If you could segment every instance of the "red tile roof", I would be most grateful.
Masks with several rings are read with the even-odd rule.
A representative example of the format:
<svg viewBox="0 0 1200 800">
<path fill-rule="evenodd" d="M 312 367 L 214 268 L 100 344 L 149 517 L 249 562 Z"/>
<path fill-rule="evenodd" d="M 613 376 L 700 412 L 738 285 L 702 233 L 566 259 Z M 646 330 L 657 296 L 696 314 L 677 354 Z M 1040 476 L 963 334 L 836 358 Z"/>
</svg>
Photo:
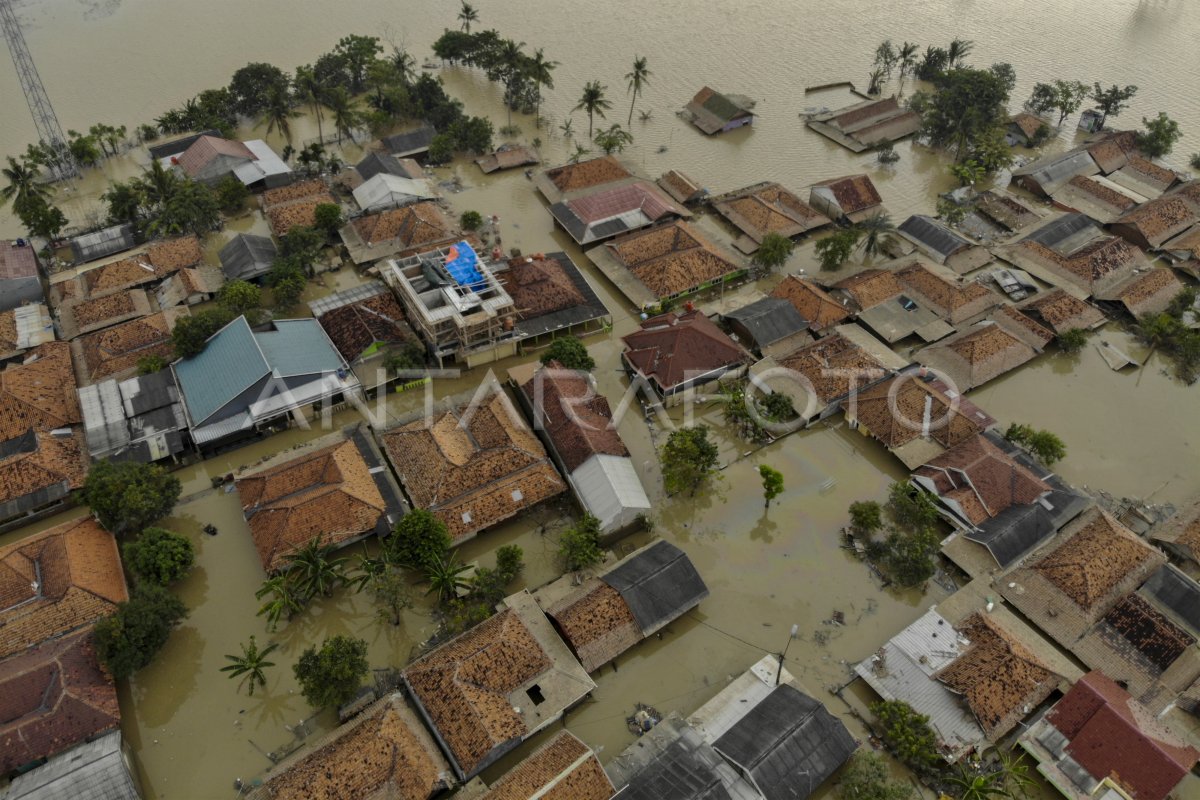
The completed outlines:
<svg viewBox="0 0 1200 800">
<path fill-rule="evenodd" d="M 814 187 L 825 187 L 832 191 L 836 202 L 842 213 L 848 215 L 862 212 L 882 204 L 882 199 L 869 177 L 864 174 L 859 174 L 831 179 L 814 184 Z"/>
<path fill-rule="evenodd" d="M 494 783 L 478 800 L 528 800 L 533 797 L 542 800 L 609 800 L 615 791 L 599 761 L 587 746 L 568 731 L 562 731 Z"/>
<path fill-rule="evenodd" d="M 739 271 L 740 267 L 727 259 L 696 229 L 684 222 L 676 221 L 670 224 L 638 231 L 619 238 L 605 245 L 613 257 L 643 283 L 656 297 L 661 298 L 688 293 L 709 282 Z"/>
<path fill-rule="evenodd" d="M 928 436 L 944 447 L 952 447 L 969 439 L 983 429 L 970 417 L 951 398 L 923 381 L 909 377 L 896 377 L 859 392 L 856 400 L 858 425 L 889 448 L 899 447 L 922 436 L 927 401 L 929 405 L 930 426 Z"/>
<path fill-rule="evenodd" d="M 177 317 L 190 314 L 186 308 L 173 308 L 143 318 L 131 320 L 109 328 L 85 335 L 75 341 L 83 360 L 87 379 L 94 382 L 133 369 L 141 358 L 152 356 L 170 358 L 173 353 L 171 334 Z"/>
<path fill-rule="evenodd" d="M 884 376 L 887 370 L 874 356 L 840 333 L 833 333 L 778 359 L 780 366 L 796 371 L 807 380 L 821 403 L 830 403 L 849 394 L 852 386 L 861 387 Z"/>
<path fill-rule="evenodd" d="M 972 524 L 978 525 L 1000 513 L 1011 506 L 1031 504 L 1051 490 L 1050 486 L 1016 461 L 981 434 L 963 442 L 916 470 L 916 474 L 932 480 L 942 497 L 957 501 Z"/>
<path fill-rule="evenodd" d="M 4 280 L 36 277 L 38 273 L 36 254 L 34 248 L 28 244 L 19 248 L 14 241 L 0 240 L 0 280 Z"/>
<path fill-rule="evenodd" d="M 508 269 L 498 274 L 498 278 L 511 298 L 521 319 L 530 319 L 586 304 L 587 300 L 574 283 L 572 277 L 560 262 L 552 257 L 532 258 L 528 256 L 510 259 Z"/>
<path fill-rule="evenodd" d="M 561 192 L 568 192 L 597 186 L 631 177 L 631 173 L 614 157 L 610 156 L 596 158 L 547 170 L 546 175 Z"/>
<path fill-rule="evenodd" d="M 815 284 L 808 280 L 789 275 L 784 278 L 772 292 L 770 296 L 787 300 L 809 324 L 810 328 L 817 331 L 836 325 L 850 316 L 850 310 L 831 297 Z"/>
<path fill-rule="evenodd" d="M 701 312 L 694 311 L 679 315 L 672 312 L 651 318 L 641 323 L 641 329 L 622 338 L 626 348 L 623 356 L 641 375 L 655 382 L 665 391 L 699 375 L 749 362 L 749 354 L 727 336 Z"/>
<path fill-rule="evenodd" d="M 0 442 L 22 435 L 31 428 L 41 431 L 48 431 L 80 423 L 82 419 L 75 384 L 70 347 L 66 342 L 49 342 L 41 345 L 27 352 L 23 363 L 9 365 L 0 375 Z"/>
<path fill-rule="evenodd" d="M 415 334 L 409 326 L 402 308 L 393 295 L 388 291 L 357 302 L 336 308 L 321 315 L 317 320 L 347 363 L 354 363 L 368 349 L 377 343 L 400 345 L 417 342 Z"/>
<path fill-rule="evenodd" d="M 540 424 L 554 445 L 568 473 L 573 471 L 594 455 L 629 456 L 628 452 L 615 426 L 607 399 L 596 392 L 586 373 L 565 369 L 556 361 L 552 361 L 521 387 L 534 409 L 535 424 Z"/>
<path fill-rule="evenodd" d="M 250 161 L 256 160 L 253 153 L 241 142 L 210 136 L 201 136 L 188 149 L 178 156 L 177 163 L 186 174 L 193 177 L 203 170 L 210 162 L 219 156 L 225 155 Z"/>
<path fill-rule="evenodd" d="M 1180 741 L 1116 683 L 1099 672 L 1091 672 L 1079 681 L 1048 714 L 1047 720 L 1068 739 L 1066 752 L 1096 780 L 1111 779 L 1137 800 L 1164 800 L 1200 758 L 1200 752 Z"/>
</svg>

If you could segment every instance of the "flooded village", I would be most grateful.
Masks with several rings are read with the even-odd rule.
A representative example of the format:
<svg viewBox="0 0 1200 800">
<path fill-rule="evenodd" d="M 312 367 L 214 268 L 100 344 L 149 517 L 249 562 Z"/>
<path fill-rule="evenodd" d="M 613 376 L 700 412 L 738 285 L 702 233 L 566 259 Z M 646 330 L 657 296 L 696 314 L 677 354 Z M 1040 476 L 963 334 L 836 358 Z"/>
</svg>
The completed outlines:
<svg viewBox="0 0 1200 800">
<path fill-rule="evenodd" d="M 1200 425 L 1194 421 L 1200 348 L 1200 102 L 1175 85 L 1200 76 L 1174 58 L 1200 32 L 1200 9 L 1170 0 L 1106 0 L 1090 15 L 1018 2 L 1043 35 L 1021 35 L 1006 12 L 937 0 L 903 20 L 874 0 L 853 13 L 806 2 L 800 19 L 771 0 L 689 9 L 548 9 L 537 3 L 291 4 L 199 10 L 137 0 L 79 4 L 0 1 L 0 20 L 18 70 L 3 70 L 0 278 L 0 796 L 7 798 L 840 798 L 1200 798 Z M 215 32 L 214 18 L 242 12 L 246 30 Z M 292 28 L 291 38 L 252 36 L 257 23 Z M 88 77 L 89 46 L 132 56 L 98 59 Z M 146 32 L 172 27 L 178 54 Z"/>
</svg>

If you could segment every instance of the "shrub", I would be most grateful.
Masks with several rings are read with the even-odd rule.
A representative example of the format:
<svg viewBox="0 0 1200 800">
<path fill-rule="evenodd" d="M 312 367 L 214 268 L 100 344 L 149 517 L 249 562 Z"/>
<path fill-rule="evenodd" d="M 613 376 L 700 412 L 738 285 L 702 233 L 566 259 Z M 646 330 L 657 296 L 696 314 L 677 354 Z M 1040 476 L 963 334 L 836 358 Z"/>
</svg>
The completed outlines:
<svg viewBox="0 0 1200 800">
<path fill-rule="evenodd" d="M 860 750 L 853 755 L 845 768 L 837 785 L 837 794 L 840 800 L 909 800 L 914 792 L 911 786 L 892 779 L 884 759 L 876 753 L 865 750 Z"/>
<path fill-rule="evenodd" d="M 479 212 L 472 210 L 468 210 L 461 215 L 460 220 L 461 227 L 465 230 L 470 231 L 477 231 L 483 224 L 483 220 L 482 216 Z"/>
<path fill-rule="evenodd" d="M 771 270 L 784 264 L 790 256 L 794 247 L 793 240 L 772 231 L 764 236 L 752 260 L 754 264 L 767 270 Z"/>
<path fill-rule="evenodd" d="M 311 646 L 304 651 L 292 669 L 301 687 L 303 696 L 313 707 L 340 706 L 353 698 L 369 672 L 369 664 L 366 657 L 368 645 L 364 640 L 342 635 L 337 635 L 324 640 L 319 651 Z"/>
<path fill-rule="evenodd" d="M 559 545 L 559 554 L 565 560 L 568 571 L 576 571 L 601 562 L 604 556 L 599 540 L 599 520 L 591 514 L 585 514 L 577 524 L 567 528 L 560 536 Z"/>
<path fill-rule="evenodd" d="M 139 375 L 148 375 L 159 371 L 165 368 L 168 362 L 163 357 L 156 355 L 141 357 L 137 363 L 137 371 Z"/>
<path fill-rule="evenodd" d="M 709 440 L 709 427 L 702 425 L 681 428 L 671 432 L 660 456 L 664 486 L 668 494 L 675 494 L 687 490 L 691 495 L 717 471 L 719 452 L 716 444 Z"/>
<path fill-rule="evenodd" d="M 1057 335 L 1056 340 L 1061 351 L 1068 354 L 1075 354 L 1081 351 L 1086 345 L 1088 336 L 1087 331 L 1078 328 L 1074 328 Z"/>
<path fill-rule="evenodd" d="M 122 551 L 126 565 L 141 579 L 153 582 L 165 587 L 183 577 L 191 568 L 194 562 L 194 548 L 192 542 L 185 536 L 157 527 L 149 527 L 142 531 L 136 539 L 123 545 Z"/>
<path fill-rule="evenodd" d="M 849 508 L 852 527 L 857 531 L 869 536 L 883 527 L 882 508 L 879 503 L 872 501 L 861 501 L 852 503 Z"/>
<path fill-rule="evenodd" d="M 881 728 L 881 737 L 888 748 L 895 756 L 920 776 L 929 776 L 937 772 L 940 759 L 937 749 L 937 740 L 927 717 L 916 712 L 908 704 L 901 701 L 882 701 L 871 705 L 870 710 L 876 716 Z"/>
<path fill-rule="evenodd" d="M 595 368 L 595 362 L 580 339 L 573 336 L 566 336 L 555 339 L 543 353 L 540 358 L 541 363 L 546 364 L 553 360 L 558 361 L 564 368 L 577 370 L 590 371 Z"/>
<path fill-rule="evenodd" d="M 448 552 L 452 544 L 452 540 L 444 523 L 430 512 L 423 509 L 413 509 L 396 523 L 392 536 L 387 540 L 386 545 L 398 563 L 413 569 L 427 570 Z"/>
<path fill-rule="evenodd" d="M 230 175 L 221 180 L 217 185 L 215 190 L 218 203 L 223 211 L 228 214 L 234 214 L 242 210 L 246 201 L 250 194 L 249 189 L 236 176 Z"/>
<path fill-rule="evenodd" d="M 154 584 L 141 584 L 136 587 L 129 601 L 119 604 L 114 615 L 98 621 L 93 632 L 98 658 L 115 678 L 125 678 L 149 664 L 168 639 L 175 626 L 187 616 L 187 610 L 181 601 L 167 590 Z"/>
<path fill-rule="evenodd" d="M 209 338 L 237 316 L 224 307 L 216 307 L 203 310 L 177 320 L 171 334 L 172 346 L 177 356 L 184 358 L 194 356 L 202 352 Z"/>
<path fill-rule="evenodd" d="M 1035 429 L 1030 426 L 1018 423 L 1011 423 L 1004 435 L 1005 439 L 1017 445 L 1033 455 L 1048 466 L 1052 465 L 1066 456 L 1066 448 L 1064 442 L 1056 435 L 1048 431 Z"/>
<path fill-rule="evenodd" d="M 327 240 L 336 236 L 344 221 L 341 207 L 335 203 L 322 203 L 317 205 L 314 211 L 314 228 L 323 233 Z"/>
<path fill-rule="evenodd" d="M 391 348 L 386 353 L 382 363 L 385 370 L 395 373 L 405 370 L 412 370 L 421 369 L 425 362 L 425 348 L 417 342 L 410 342 Z"/>
</svg>

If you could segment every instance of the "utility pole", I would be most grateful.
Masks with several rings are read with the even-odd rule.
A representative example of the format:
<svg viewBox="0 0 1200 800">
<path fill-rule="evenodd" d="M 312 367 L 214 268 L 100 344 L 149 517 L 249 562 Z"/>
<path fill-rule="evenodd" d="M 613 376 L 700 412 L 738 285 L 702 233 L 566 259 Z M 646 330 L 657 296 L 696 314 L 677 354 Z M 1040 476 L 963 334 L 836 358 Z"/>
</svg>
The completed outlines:
<svg viewBox="0 0 1200 800">
<path fill-rule="evenodd" d="M 49 149 L 51 156 L 50 170 L 54 180 L 62 180 L 78 176 L 79 169 L 70 151 L 61 127 L 53 109 L 27 45 L 10 0 L 0 0 L 0 24 L 41 143 Z"/>
</svg>

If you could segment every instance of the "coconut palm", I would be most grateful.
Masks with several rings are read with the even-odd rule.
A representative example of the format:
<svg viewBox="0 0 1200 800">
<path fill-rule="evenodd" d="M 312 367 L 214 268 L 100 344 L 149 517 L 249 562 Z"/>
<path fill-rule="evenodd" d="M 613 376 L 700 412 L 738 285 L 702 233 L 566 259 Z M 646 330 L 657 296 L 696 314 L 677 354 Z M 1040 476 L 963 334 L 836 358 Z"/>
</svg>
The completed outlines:
<svg viewBox="0 0 1200 800">
<path fill-rule="evenodd" d="M 881 67 L 877 67 L 869 73 L 869 84 L 867 92 L 868 95 L 875 95 L 880 93 L 882 88 L 882 83 L 886 76 L 885 70 Z"/>
<path fill-rule="evenodd" d="M 461 30 L 467 33 L 470 33 L 471 24 L 477 22 L 479 18 L 478 10 L 465 0 L 463 0 L 459 13 L 457 17 L 461 24 Z"/>
<path fill-rule="evenodd" d="M 905 41 L 899 49 L 897 54 L 899 66 L 899 80 L 902 86 L 907 74 L 916 66 L 917 60 L 918 44 Z"/>
<path fill-rule="evenodd" d="M 568 117 L 564 122 L 559 125 L 559 129 L 564 138 L 571 138 L 573 135 L 573 117 Z"/>
<path fill-rule="evenodd" d="M 39 172 L 26 164 L 17 162 L 12 156 L 7 156 L 8 166 L 0 169 L 0 173 L 8 184 L 0 189 L 0 204 L 12 202 L 14 213 L 39 201 L 47 201 L 51 195 L 51 190 L 45 185 L 38 182 Z"/>
<path fill-rule="evenodd" d="M 225 658 L 231 662 L 229 665 L 222 667 L 220 671 L 229 672 L 229 678 L 242 677 L 242 683 L 248 683 L 248 695 L 253 696 L 255 685 L 266 687 L 265 669 L 274 666 L 274 662 L 266 660 L 267 656 L 278 647 L 278 643 L 272 643 L 260 650 L 257 645 L 255 636 L 251 635 L 249 643 L 241 645 L 243 655 L 237 656 L 227 654 Z"/>
<path fill-rule="evenodd" d="M 260 600 L 270 595 L 270 599 L 265 602 L 255 614 L 266 617 L 269 632 L 275 630 L 281 617 L 285 615 L 289 620 L 297 613 L 303 609 L 303 604 L 288 576 L 284 575 L 276 575 L 266 580 L 254 596 Z"/>
<path fill-rule="evenodd" d="M 856 225 L 863 235 L 861 244 L 866 255 L 872 256 L 878 254 L 883 243 L 884 236 L 895 229 L 888 214 L 883 212 L 876 212 Z"/>
<path fill-rule="evenodd" d="M 286 88 L 276 85 L 271 88 L 266 103 L 263 119 L 267 124 L 266 131 L 268 135 L 277 129 L 284 137 L 286 141 L 290 146 L 292 139 L 290 120 L 298 116 L 298 112 L 293 109 Z"/>
<path fill-rule="evenodd" d="M 555 61 L 546 59 L 542 48 L 538 48 L 534 53 L 533 57 L 526 62 L 527 77 L 534 82 L 538 88 L 536 100 L 535 115 L 535 127 L 540 128 L 540 105 L 542 88 L 549 89 L 554 89 L 553 71 L 560 63 Z"/>
<path fill-rule="evenodd" d="M 391 57 L 389 59 L 397 75 L 405 85 L 411 84 L 416 75 L 416 61 L 414 57 L 405 50 L 394 47 Z"/>
<path fill-rule="evenodd" d="M 329 110 L 337 133 L 339 144 L 344 136 L 356 143 L 353 132 L 360 122 L 361 116 L 351 96 L 345 87 L 336 87 L 327 93 L 324 103 Z"/>
<path fill-rule="evenodd" d="M 960 767 L 960 774 L 949 778 L 949 782 L 960 788 L 959 800 L 988 800 L 992 798 L 1012 798 L 1012 794 L 1002 785 L 1000 779 L 1001 773 L 997 772 L 978 774 L 971 774 L 964 768 Z"/>
<path fill-rule="evenodd" d="M 322 112 L 324 88 L 311 66 L 303 66 L 297 68 L 293 84 L 295 97 L 302 103 L 307 104 L 313 112 L 317 122 L 319 139 L 323 142 L 322 121 Z"/>
<path fill-rule="evenodd" d="M 631 96 L 631 102 L 627 126 L 631 126 L 635 103 L 641 95 L 644 87 L 648 85 L 652 72 L 647 68 L 647 57 L 635 56 L 632 70 L 624 76 L 627 83 L 627 91 Z"/>
<path fill-rule="evenodd" d="M 953 68 L 958 65 L 972 52 L 974 44 L 972 40 L 959 39 L 955 38 L 950 44 L 947 50 L 947 64 L 949 68 Z"/>
<path fill-rule="evenodd" d="M 588 140 L 593 139 L 593 130 L 594 116 L 598 115 L 602 118 L 606 118 L 605 111 L 610 110 L 612 106 L 611 102 L 605 98 L 605 94 L 607 87 L 603 85 L 596 79 L 585 84 L 582 96 L 573 110 L 584 110 L 588 115 L 589 121 Z"/>
<path fill-rule="evenodd" d="M 522 50 L 525 43 L 507 39 L 500 44 L 496 57 L 498 73 L 502 78 L 506 87 L 506 106 L 508 110 L 508 127 L 512 127 L 512 119 L 511 114 L 513 105 L 518 102 L 517 90 L 523 80 L 523 68 L 526 58 Z"/>
<path fill-rule="evenodd" d="M 470 567 L 457 561 L 457 557 L 453 552 L 448 555 L 440 554 L 427 565 L 425 575 L 431 587 L 426 594 L 435 593 L 442 602 L 454 598 L 459 590 L 468 587 L 467 581 L 461 577 Z"/>
<path fill-rule="evenodd" d="M 627 144 L 632 143 L 633 137 L 629 132 L 622 129 L 619 123 L 615 123 L 607 129 L 601 131 L 595 135 L 595 143 L 607 156 L 614 152 L 621 152 Z"/>
<path fill-rule="evenodd" d="M 336 587 L 347 584 L 346 570 L 347 557 L 332 557 L 335 546 L 331 544 L 321 545 L 319 536 L 314 536 L 306 545 L 285 556 L 285 571 L 302 597 L 329 596 Z"/>
</svg>

